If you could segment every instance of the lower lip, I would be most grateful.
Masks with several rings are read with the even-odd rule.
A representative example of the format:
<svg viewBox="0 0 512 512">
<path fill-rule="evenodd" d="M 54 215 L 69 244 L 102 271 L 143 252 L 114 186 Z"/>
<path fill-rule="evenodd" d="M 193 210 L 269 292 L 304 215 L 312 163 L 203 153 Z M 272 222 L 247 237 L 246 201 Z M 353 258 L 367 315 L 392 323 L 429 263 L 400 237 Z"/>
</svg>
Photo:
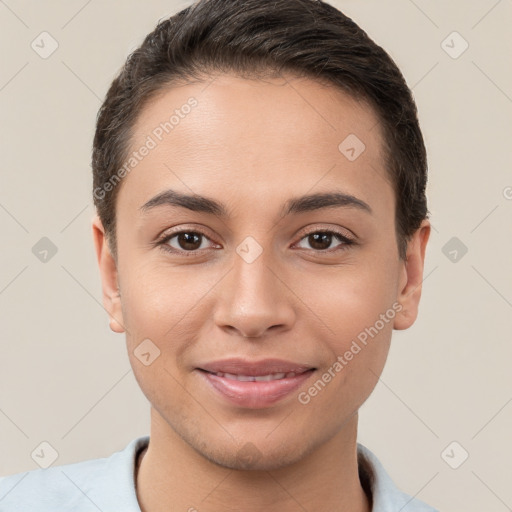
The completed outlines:
<svg viewBox="0 0 512 512">
<path fill-rule="evenodd" d="M 271 405 L 277 402 L 297 389 L 307 380 L 312 376 L 315 370 L 309 370 L 293 377 L 274 380 L 272 381 L 241 381 L 224 378 L 200 369 L 199 373 L 205 378 L 212 388 L 229 401 L 239 406 L 247 408 L 263 408 Z"/>
</svg>

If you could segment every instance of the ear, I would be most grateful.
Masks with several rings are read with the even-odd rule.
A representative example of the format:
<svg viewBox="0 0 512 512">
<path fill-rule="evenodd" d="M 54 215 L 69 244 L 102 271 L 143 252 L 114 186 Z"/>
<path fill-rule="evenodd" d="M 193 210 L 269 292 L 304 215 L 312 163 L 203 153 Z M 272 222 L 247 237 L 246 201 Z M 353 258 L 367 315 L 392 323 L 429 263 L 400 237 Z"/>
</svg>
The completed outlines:
<svg viewBox="0 0 512 512">
<path fill-rule="evenodd" d="M 417 317 L 422 288 L 425 252 L 431 229 L 429 220 L 424 220 L 418 229 L 413 235 L 410 240 L 407 247 L 406 259 L 403 263 L 402 273 L 400 278 L 399 291 L 397 301 L 401 304 L 402 308 L 395 317 L 393 328 L 397 330 L 407 329 L 413 324 Z"/>
<path fill-rule="evenodd" d="M 118 279 L 117 266 L 108 246 L 108 241 L 101 221 L 96 214 L 92 222 L 92 228 L 95 250 L 101 276 L 103 296 L 103 304 L 110 317 L 110 326 L 111 330 L 118 333 L 122 333 L 125 331 L 122 314 L 120 293 L 118 283 Z"/>
</svg>

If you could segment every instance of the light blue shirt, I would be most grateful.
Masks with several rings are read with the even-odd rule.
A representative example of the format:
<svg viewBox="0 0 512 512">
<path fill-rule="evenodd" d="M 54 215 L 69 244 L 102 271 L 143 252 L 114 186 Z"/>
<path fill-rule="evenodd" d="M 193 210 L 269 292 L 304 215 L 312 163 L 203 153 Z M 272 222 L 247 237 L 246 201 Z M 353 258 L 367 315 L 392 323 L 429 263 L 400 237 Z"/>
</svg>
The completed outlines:
<svg viewBox="0 0 512 512">
<path fill-rule="evenodd" d="M 36 469 L 0 478 L 0 512 L 141 512 L 136 496 L 135 483 L 135 465 L 138 452 L 149 444 L 149 436 L 142 436 L 131 441 L 124 449 L 104 458 L 94 459 L 42 469 Z M 369 449 L 358 443 L 357 447 L 360 470 L 365 472 L 369 477 L 373 503 L 372 512 L 440 512 L 428 505 L 400 491 L 395 485 L 377 458 Z"/>
</svg>

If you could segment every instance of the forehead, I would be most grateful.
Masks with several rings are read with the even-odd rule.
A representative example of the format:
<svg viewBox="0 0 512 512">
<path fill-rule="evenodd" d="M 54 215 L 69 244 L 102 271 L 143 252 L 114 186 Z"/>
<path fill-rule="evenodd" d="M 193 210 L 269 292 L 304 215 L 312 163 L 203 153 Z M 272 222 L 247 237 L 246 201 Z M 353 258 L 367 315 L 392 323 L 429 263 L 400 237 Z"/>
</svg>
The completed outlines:
<svg viewBox="0 0 512 512">
<path fill-rule="evenodd" d="M 163 89 L 145 105 L 134 126 L 130 154 L 146 146 L 150 148 L 124 179 L 123 188 L 128 188 L 133 206 L 139 207 L 153 195 L 168 187 L 209 195 L 243 194 L 247 197 L 279 198 L 285 190 L 296 196 L 311 190 L 319 191 L 342 186 L 347 193 L 360 196 L 365 201 L 378 194 L 384 202 L 392 191 L 384 164 L 384 156 L 380 125 L 372 107 L 347 95 L 335 86 L 327 86 L 313 80 L 285 75 L 282 79 L 250 80 L 228 75 L 220 75 L 201 82 Z"/>
</svg>

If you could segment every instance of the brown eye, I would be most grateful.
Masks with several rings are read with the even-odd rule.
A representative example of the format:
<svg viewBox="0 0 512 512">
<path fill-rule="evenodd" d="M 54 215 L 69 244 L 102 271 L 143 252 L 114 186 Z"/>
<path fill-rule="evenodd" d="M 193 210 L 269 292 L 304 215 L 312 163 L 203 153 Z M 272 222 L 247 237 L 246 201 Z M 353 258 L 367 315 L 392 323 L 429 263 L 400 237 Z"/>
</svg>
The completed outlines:
<svg viewBox="0 0 512 512">
<path fill-rule="evenodd" d="M 177 240 L 180 247 L 185 250 L 190 250 L 199 249 L 202 235 L 195 233 L 184 232 L 177 235 Z"/>
<path fill-rule="evenodd" d="M 352 240 L 338 232 L 326 230 L 324 231 L 318 231 L 312 232 L 303 237 L 300 242 L 306 241 L 309 247 L 301 246 L 299 245 L 300 248 L 304 248 L 306 249 L 311 248 L 317 251 L 333 252 L 337 250 L 341 250 L 354 243 Z M 334 240 L 339 242 L 334 249 L 330 248 Z"/>
<path fill-rule="evenodd" d="M 165 246 L 169 246 L 172 250 L 178 251 L 176 252 L 183 251 L 190 252 L 205 248 L 202 243 L 207 237 L 201 233 L 192 231 L 181 231 L 165 238 L 162 242 Z"/>
<path fill-rule="evenodd" d="M 319 250 L 323 250 L 328 249 L 331 244 L 332 240 L 332 234 L 328 233 L 316 233 L 308 235 L 308 241 L 312 247 Z"/>
</svg>

